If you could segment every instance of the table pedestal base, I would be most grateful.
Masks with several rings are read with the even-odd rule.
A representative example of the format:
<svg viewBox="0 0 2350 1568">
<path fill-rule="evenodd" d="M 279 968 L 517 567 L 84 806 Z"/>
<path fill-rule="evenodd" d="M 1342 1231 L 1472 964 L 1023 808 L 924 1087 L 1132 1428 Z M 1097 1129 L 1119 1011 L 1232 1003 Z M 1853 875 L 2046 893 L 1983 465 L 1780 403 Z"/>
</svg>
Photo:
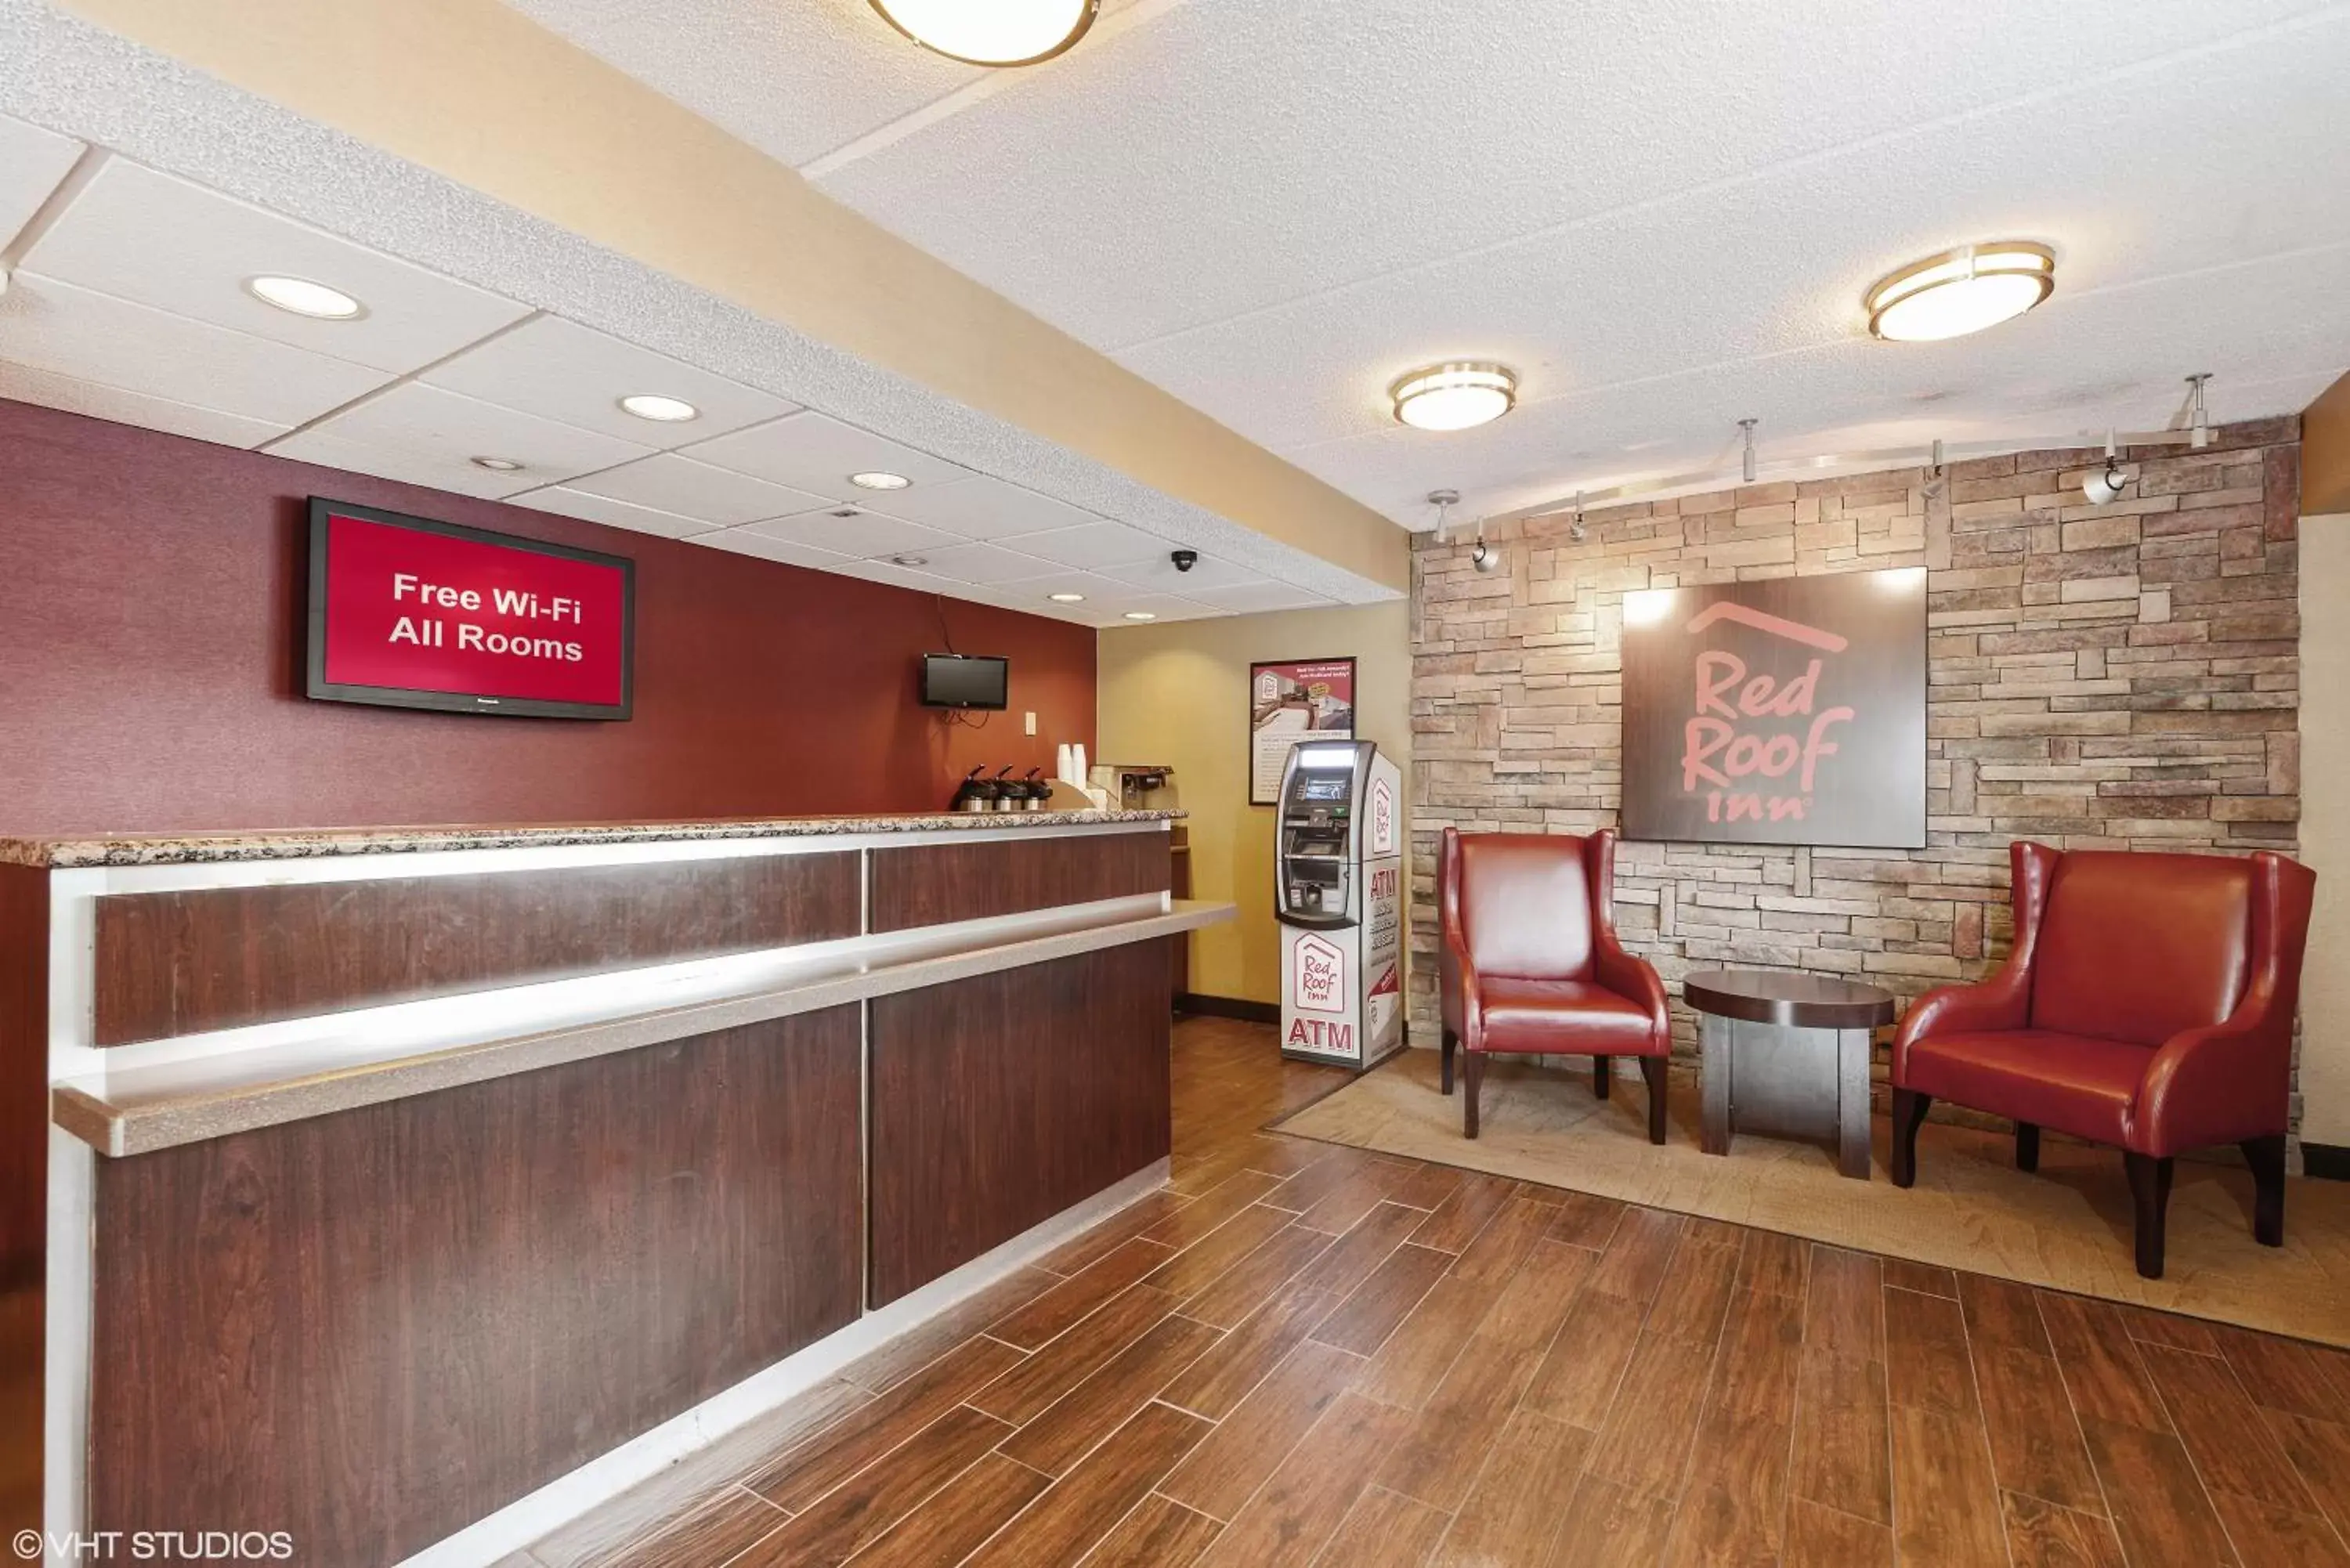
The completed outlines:
<svg viewBox="0 0 2350 1568">
<path fill-rule="evenodd" d="M 1702 1147 L 1708 1154 L 1727 1155 L 1737 1130 L 1833 1141 L 1842 1175 L 1865 1180 L 1869 1177 L 1869 1073 L 1872 1031 L 1773 1026 L 1700 1012 Z"/>
</svg>

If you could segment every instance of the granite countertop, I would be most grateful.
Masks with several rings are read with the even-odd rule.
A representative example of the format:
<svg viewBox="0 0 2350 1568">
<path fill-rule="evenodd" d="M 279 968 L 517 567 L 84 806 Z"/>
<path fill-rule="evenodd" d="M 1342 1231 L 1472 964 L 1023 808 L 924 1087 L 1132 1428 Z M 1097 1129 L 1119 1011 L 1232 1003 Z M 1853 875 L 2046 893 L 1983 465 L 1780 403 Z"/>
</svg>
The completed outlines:
<svg viewBox="0 0 2350 1568">
<path fill-rule="evenodd" d="M 1185 815 L 1174 810 L 1087 810 L 1009 813 L 935 813 L 541 826 L 436 826 L 323 829 L 174 836 L 125 836 L 49 839 L 0 838 L 0 863 L 61 868 L 265 860 L 434 851 L 697 840 L 950 831 L 1008 831 L 1093 825 L 1159 823 Z"/>
</svg>

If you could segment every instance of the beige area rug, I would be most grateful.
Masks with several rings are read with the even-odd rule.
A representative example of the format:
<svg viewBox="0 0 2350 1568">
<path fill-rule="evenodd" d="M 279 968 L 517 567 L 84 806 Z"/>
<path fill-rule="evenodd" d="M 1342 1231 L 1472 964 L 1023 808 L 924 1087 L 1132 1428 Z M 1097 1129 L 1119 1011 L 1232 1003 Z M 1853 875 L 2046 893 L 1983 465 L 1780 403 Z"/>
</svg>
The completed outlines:
<svg viewBox="0 0 2350 1568">
<path fill-rule="evenodd" d="M 2130 1199 L 2117 1152 L 2045 1137 L 2037 1175 L 2013 1169 L 2012 1137 L 1929 1123 L 1919 1137 L 1918 1185 L 1905 1192 L 1888 1176 L 1889 1123 L 1876 1120 L 1871 1180 L 1841 1178 L 1826 1147 L 1739 1134 L 1727 1158 L 1700 1151 L 1696 1085 L 1676 1075 L 1669 1096 L 1671 1128 L 1666 1147 L 1647 1142 L 1645 1089 L 1620 1063 L 1611 1100 L 1595 1099 L 1588 1073 L 1497 1059 L 1486 1072 L 1479 1140 L 1461 1137 L 1460 1096 L 1439 1094 L 1437 1052 L 1414 1048 L 1276 1125 L 1289 1134 L 1509 1177 L 2015 1281 L 2350 1347 L 2350 1183 L 2290 1179 L 2284 1248 L 2261 1248 L 2251 1236 L 2251 1178 L 2242 1168 L 2179 1160 L 2169 1208 L 2165 1279 L 2144 1281 L 2134 1272 Z"/>
</svg>

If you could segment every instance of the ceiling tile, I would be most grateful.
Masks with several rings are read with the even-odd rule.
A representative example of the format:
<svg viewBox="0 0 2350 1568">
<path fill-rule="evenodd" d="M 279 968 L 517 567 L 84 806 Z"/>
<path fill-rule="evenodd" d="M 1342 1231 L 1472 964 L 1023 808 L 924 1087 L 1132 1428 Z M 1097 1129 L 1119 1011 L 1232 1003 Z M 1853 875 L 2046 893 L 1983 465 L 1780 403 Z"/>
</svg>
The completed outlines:
<svg viewBox="0 0 2350 1568">
<path fill-rule="evenodd" d="M 906 476 L 918 485 L 941 484 L 970 477 L 968 470 L 809 410 L 684 448 L 695 459 L 836 500 L 872 502 L 877 493 L 850 484 L 848 475 L 862 472 L 888 472 Z"/>
<path fill-rule="evenodd" d="M 5 249 L 39 209 L 75 164 L 84 150 L 80 142 L 9 117 L 0 116 L 0 249 Z"/>
<path fill-rule="evenodd" d="M 1106 568 L 1106 574 L 1131 586 L 1196 597 L 1198 590 L 1210 587 L 1226 587 L 1261 581 L 1259 575 L 1223 561 L 1201 554 L 1189 569 L 1177 568 L 1171 558 L 1173 548 L 1171 545 L 1149 560 Z"/>
<path fill-rule="evenodd" d="M 988 540 L 1082 524 L 1098 520 L 1093 514 L 995 479 L 981 476 L 944 484 L 917 484 L 903 491 L 874 493 L 868 504 L 894 515 L 975 539 Z"/>
<path fill-rule="evenodd" d="M 712 525 L 704 521 L 560 486 L 554 486 L 505 497 L 513 504 L 636 532 L 674 538 L 712 532 Z"/>
<path fill-rule="evenodd" d="M 887 561 L 852 560 L 825 568 L 841 575 L 921 592 L 954 595 L 964 586 L 923 571 L 899 567 Z"/>
<path fill-rule="evenodd" d="M 1075 607 L 1052 605 L 1050 596 L 1056 593 L 1073 593 L 1084 596 L 1086 602 L 1097 604 L 1110 598 L 1132 594 L 1133 588 L 1110 578 L 1080 571 L 1058 570 L 1044 576 L 1016 579 L 992 586 L 987 592 L 1010 601 L 1014 607 L 1035 607 L 1038 613 L 1059 614 Z"/>
<path fill-rule="evenodd" d="M 1165 540 L 1115 523 L 1099 522 L 1076 527 L 1010 537 L 999 542 L 1022 553 L 1035 556 L 1060 566 L 1096 570 L 1119 566 L 1138 565 L 1166 555 L 1173 547 Z"/>
<path fill-rule="evenodd" d="M 77 379 L 51 371 L 0 361 L 0 398 L 28 403 L 230 446 L 255 447 L 286 431 L 287 425 L 198 407 Z"/>
<path fill-rule="evenodd" d="M 734 528 L 699 535 L 691 542 L 729 552 L 809 568 L 832 569 L 852 564 L 853 558 L 833 552 L 756 533 L 747 528 Z"/>
<path fill-rule="evenodd" d="M 418 383 L 402 384 L 270 445 L 272 453 L 479 496 L 502 497 L 648 454 L 645 448 Z M 492 472 L 471 462 L 479 454 L 522 462 L 517 472 Z"/>
<path fill-rule="evenodd" d="M 560 317 L 543 315 L 432 367 L 419 378 L 431 384 L 648 446 L 673 448 L 795 411 L 800 406 Z M 642 393 L 681 399 L 701 410 L 698 419 L 667 424 L 633 416 L 619 407 L 619 399 Z"/>
<path fill-rule="evenodd" d="M 1097 607 L 1104 624 L 1125 624 L 1129 612 L 1147 614 L 1159 622 L 1213 617 L 1230 613 L 1200 602 L 1170 595 L 1138 594 L 1127 597 L 1106 600 L 1097 607 L 1090 604 L 1087 607 Z"/>
<path fill-rule="evenodd" d="M 859 511 L 845 518 L 825 510 L 757 523 L 752 526 L 762 535 L 809 545 L 855 558 L 868 558 L 911 551 L 941 550 L 961 543 L 955 536 L 888 516 Z"/>
<path fill-rule="evenodd" d="M 1227 587 L 1188 590 L 1186 596 L 1214 607 L 1237 613 L 1259 613 L 1282 610 L 1330 607 L 1335 601 L 1279 582 L 1263 580 Z"/>
<path fill-rule="evenodd" d="M 913 45 L 859 0 L 698 0 L 687 5 L 652 6 L 611 0 L 514 0 L 515 8 L 587 50 L 608 59 L 786 164 L 803 163 L 989 73 Z"/>
<path fill-rule="evenodd" d="M 112 157 L 26 254 L 21 265 L 28 271 L 291 346 L 394 372 L 410 372 L 523 317 L 525 306 L 194 184 Z M 361 301 L 366 314 L 346 322 L 309 318 L 265 305 L 244 291 L 244 281 L 263 275 L 289 275 L 333 286 Z"/>
<path fill-rule="evenodd" d="M 384 383 L 388 378 L 378 370 L 157 310 L 20 270 L 0 302 L 0 358 L 142 395 L 288 427 L 317 417 Z"/>
<path fill-rule="evenodd" d="M 702 520 L 705 526 L 727 526 L 803 513 L 827 504 L 824 498 L 700 462 L 672 452 L 665 452 L 577 479 L 569 488 Z"/>
<path fill-rule="evenodd" d="M 1002 584 L 1036 577 L 1055 571 L 1055 564 L 985 544 L 975 543 L 924 551 L 925 571 L 969 584 Z"/>
</svg>

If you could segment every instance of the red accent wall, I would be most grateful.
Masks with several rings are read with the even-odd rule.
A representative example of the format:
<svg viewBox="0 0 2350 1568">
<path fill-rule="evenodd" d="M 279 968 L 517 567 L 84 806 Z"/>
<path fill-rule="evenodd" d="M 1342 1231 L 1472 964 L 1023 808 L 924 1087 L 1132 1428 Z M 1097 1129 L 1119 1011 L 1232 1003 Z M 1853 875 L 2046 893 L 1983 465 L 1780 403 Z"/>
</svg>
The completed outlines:
<svg viewBox="0 0 2350 1568">
<path fill-rule="evenodd" d="M 938 809 L 962 772 L 979 762 L 1051 767 L 1056 742 L 1093 742 L 1096 634 L 1090 629 L 421 488 L 0 400 L 0 836 L 464 823 L 552 823 Z M 311 701 L 301 696 L 304 504 L 311 493 L 634 557 L 638 564 L 636 716 L 616 724 L 442 714 Z M 941 609 L 956 649 L 1009 657 L 1012 706 L 977 728 L 950 725 L 918 703 L 918 654 L 942 647 Z M 1024 710 L 1037 713 L 1038 735 L 1021 733 Z"/>
</svg>

